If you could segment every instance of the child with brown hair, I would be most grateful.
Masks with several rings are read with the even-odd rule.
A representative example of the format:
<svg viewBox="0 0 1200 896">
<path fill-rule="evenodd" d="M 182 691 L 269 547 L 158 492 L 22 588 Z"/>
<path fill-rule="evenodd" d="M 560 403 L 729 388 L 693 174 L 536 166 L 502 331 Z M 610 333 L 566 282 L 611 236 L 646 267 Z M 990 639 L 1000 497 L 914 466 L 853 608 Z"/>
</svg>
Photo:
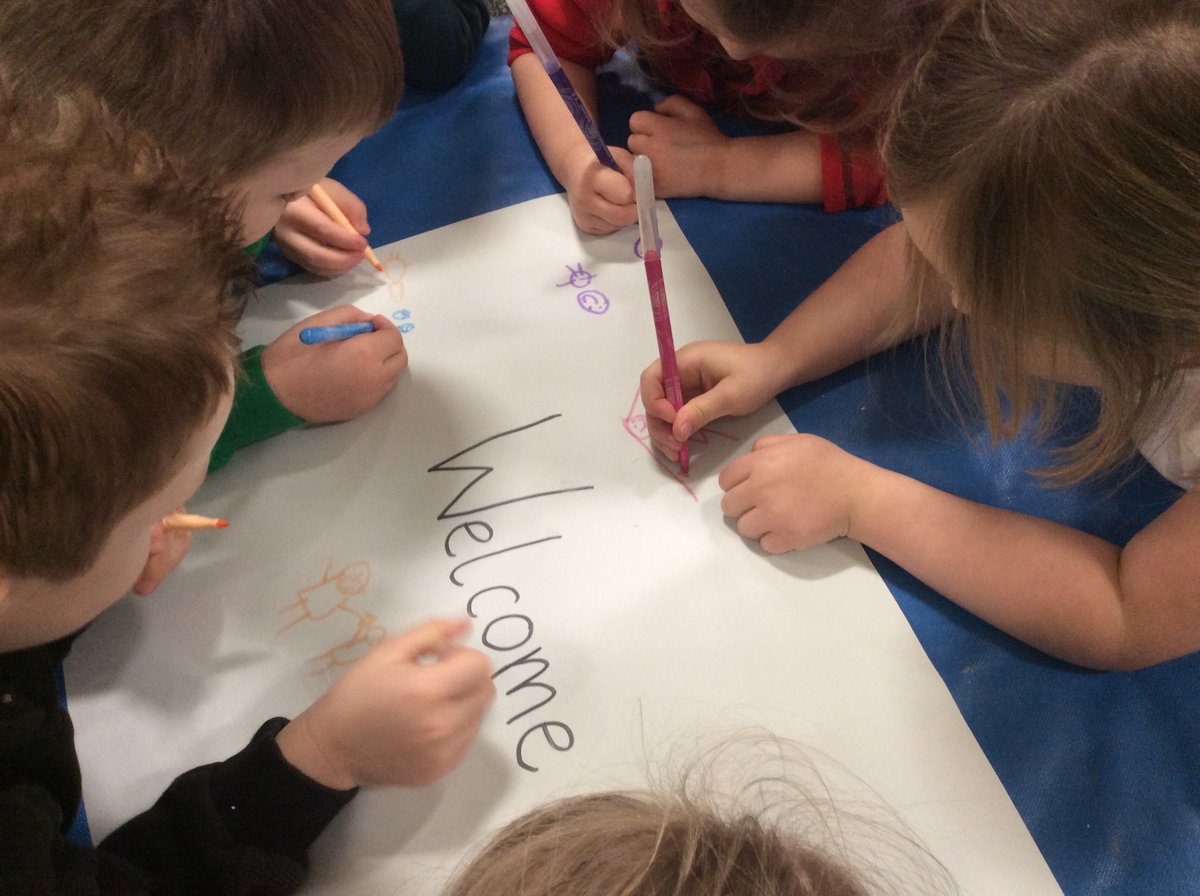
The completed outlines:
<svg viewBox="0 0 1200 896">
<path fill-rule="evenodd" d="M 389 0 L 351 0 L 335 4 L 312 0 L 14 0 L 0 8 L 0 55 L 21 79 L 19 90 L 46 97 L 79 87 L 94 90 L 121 119 L 151 135 L 176 165 L 214 182 L 241 207 L 241 239 L 256 256 L 271 231 L 284 254 L 314 273 L 334 276 L 361 262 L 369 229 L 364 204 L 342 186 L 323 177 L 338 158 L 392 116 L 402 91 L 402 68 L 395 23 Z M 320 312 L 267 345 L 247 350 L 231 422 L 214 449 L 213 466 L 220 466 L 240 447 L 303 423 L 343 421 L 366 411 L 390 391 L 408 363 L 402 335 L 384 318 L 344 306 Z M 298 341 L 298 328 L 372 319 L 377 330 L 348 341 L 306 347 Z M 319 180 L 360 233 L 350 234 L 318 209 L 307 194 Z"/>
<path fill-rule="evenodd" d="M 82 794 L 71 719 L 58 699 L 55 670 L 79 630 L 124 595 L 145 565 L 159 521 L 185 501 L 204 478 L 211 448 L 229 413 L 237 352 L 234 324 L 244 298 L 248 261 L 238 248 L 231 211 L 209 187 L 186 184 L 147 141 L 124 139 L 98 106 L 83 97 L 64 97 L 21 113 L 0 101 L 0 412 L 0 893 L 291 893 L 304 878 L 307 847 L 363 784 L 420 785 L 444 775 L 461 760 L 494 693 L 484 655 L 455 645 L 463 624 L 436 620 L 378 646 L 294 720 L 271 718 L 238 755 L 179 776 L 157 803 L 119 828 L 94 849 L 66 839 Z"/>
<path fill-rule="evenodd" d="M 597 101 L 596 68 L 609 60 L 619 47 L 630 45 L 649 75 L 675 94 L 648 110 L 631 116 L 628 149 L 611 148 L 621 173 L 600 164 L 516 25 L 511 33 L 509 59 L 517 94 L 534 137 L 553 174 L 565 188 L 576 225 L 590 233 L 608 233 L 638 220 L 630 174 L 633 153 L 649 155 L 654 165 L 656 193 L 661 198 L 703 196 L 737 201 L 822 202 L 827 211 L 879 205 L 886 201 L 884 177 L 874 147 L 874 137 L 897 84 L 933 31 L 948 0 L 905 0 L 896 3 L 797 0 L 534 0 L 529 4 L 572 83 L 594 115 Z M 717 128 L 703 105 L 764 121 L 785 122 L 797 127 L 778 133 L 730 138 Z"/>
<path fill-rule="evenodd" d="M 724 414 L 749 412 L 789 386 L 814 379 L 941 323 L 950 360 L 968 364 L 994 437 L 1010 437 L 1037 412 L 1041 435 L 1051 433 L 1062 408 L 1062 383 L 1094 387 L 1100 416 L 1086 436 L 1060 449 L 1051 479 L 1070 484 L 1112 469 L 1141 452 L 1166 477 L 1191 490 L 1122 547 L 1066 526 L 966 500 L 865 462 L 812 435 L 766 437 L 721 472 L 722 510 L 769 552 L 789 552 L 846 535 L 876 549 L 969 611 L 1047 653 L 1087 666 L 1128 670 L 1200 649 L 1200 409 L 1200 6 L 1166 0 L 1100 0 L 1079 4 L 1048 4 L 1027 0 L 972 0 L 947 27 L 899 99 L 882 153 L 905 221 L 877 236 L 758 345 L 695 343 L 679 351 L 679 366 L 688 401 L 677 414 L 665 399 L 658 364 L 643 373 L 642 386 L 653 442 L 670 457 L 697 428 Z"/>
</svg>

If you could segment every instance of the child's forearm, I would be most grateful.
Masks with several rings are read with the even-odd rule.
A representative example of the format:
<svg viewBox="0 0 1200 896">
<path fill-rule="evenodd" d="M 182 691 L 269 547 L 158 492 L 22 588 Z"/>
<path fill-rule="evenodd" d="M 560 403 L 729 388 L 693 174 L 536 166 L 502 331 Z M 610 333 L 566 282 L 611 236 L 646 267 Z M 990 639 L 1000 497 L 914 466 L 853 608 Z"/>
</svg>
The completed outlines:
<svg viewBox="0 0 1200 896">
<path fill-rule="evenodd" d="M 515 90 L 530 130 L 547 164 L 560 184 L 566 184 L 566 160 L 572 151 L 588 145 L 585 137 L 537 58 L 530 52 L 514 60 L 511 67 Z M 562 61 L 562 66 L 583 103 L 595 119 L 597 111 L 597 89 L 595 75 L 591 70 L 569 61 Z"/>
<path fill-rule="evenodd" d="M 889 227 L 862 246 L 831 277 L 809 296 L 765 339 L 790 365 L 783 375 L 784 388 L 808 382 L 837 371 L 915 335 L 927 331 L 948 319 L 954 312 L 945 286 L 931 282 L 924 304 L 924 311 L 919 320 L 907 295 L 907 238 L 902 223 Z"/>
<path fill-rule="evenodd" d="M 733 138 L 726 142 L 714 175 L 710 195 L 715 198 L 733 201 L 801 203 L 820 203 L 823 198 L 820 139 L 818 135 L 808 131 L 798 130 L 776 135 Z"/>
<path fill-rule="evenodd" d="M 1195 559 L 1186 559 L 1200 542 L 1200 523 L 1193 521 L 1185 538 L 1168 516 L 1178 514 L 1200 519 L 1200 500 L 1185 498 L 1191 506 L 1173 508 L 1132 541 L 1124 552 L 1111 543 L 1060 524 L 968 501 L 893 472 L 881 470 L 871 475 L 850 522 L 850 536 L 884 554 L 954 602 L 1016 638 L 1054 656 L 1084 666 L 1106 669 L 1138 668 L 1200 649 L 1200 597 Z M 1155 527 L 1173 530 L 1166 539 Z"/>
</svg>

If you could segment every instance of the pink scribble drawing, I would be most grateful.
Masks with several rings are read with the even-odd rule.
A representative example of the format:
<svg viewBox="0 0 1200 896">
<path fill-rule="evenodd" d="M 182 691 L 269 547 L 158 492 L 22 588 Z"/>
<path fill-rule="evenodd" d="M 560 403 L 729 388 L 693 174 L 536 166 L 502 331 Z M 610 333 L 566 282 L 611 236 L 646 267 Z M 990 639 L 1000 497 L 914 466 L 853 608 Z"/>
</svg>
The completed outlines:
<svg viewBox="0 0 1200 896">
<path fill-rule="evenodd" d="M 296 591 L 297 600 L 280 610 L 280 616 L 291 617 L 277 632 L 281 634 L 302 622 L 313 622 L 333 631 L 352 622 L 355 627 L 350 636 L 308 661 L 314 674 L 326 671 L 335 666 L 348 665 L 385 637 L 388 632 L 371 613 L 361 612 L 349 605 L 351 599 L 364 593 L 371 580 L 370 564 L 361 561 L 350 564 L 333 573 L 333 561 L 329 560 L 319 581 Z"/>
<path fill-rule="evenodd" d="M 660 467 L 685 489 L 694 501 L 698 502 L 698 497 L 685 476 L 678 469 L 677 465 L 670 462 L 655 450 L 650 439 L 645 414 L 639 412 L 640 398 L 640 386 L 635 392 L 629 411 L 622 421 L 625 431 L 645 449 Z M 708 428 L 694 434 L 689 440 L 689 445 L 707 445 L 710 435 L 737 441 L 737 436 Z"/>
</svg>

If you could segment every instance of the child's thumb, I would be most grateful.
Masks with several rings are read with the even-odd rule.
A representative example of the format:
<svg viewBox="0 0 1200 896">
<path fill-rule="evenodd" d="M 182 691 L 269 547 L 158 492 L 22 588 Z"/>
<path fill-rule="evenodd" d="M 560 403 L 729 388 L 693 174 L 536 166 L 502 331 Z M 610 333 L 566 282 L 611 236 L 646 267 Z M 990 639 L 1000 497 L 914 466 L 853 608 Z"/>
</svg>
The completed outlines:
<svg viewBox="0 0 1200 896">
<path fill-rule="evenodd" d="M 682 442 L 686 440 L 721 414 L 713 405 L 713 393 L 709 392 L 699 396 L 684 404 L 676 414 L 672 427 L 673 435 Z"/>
</svg>

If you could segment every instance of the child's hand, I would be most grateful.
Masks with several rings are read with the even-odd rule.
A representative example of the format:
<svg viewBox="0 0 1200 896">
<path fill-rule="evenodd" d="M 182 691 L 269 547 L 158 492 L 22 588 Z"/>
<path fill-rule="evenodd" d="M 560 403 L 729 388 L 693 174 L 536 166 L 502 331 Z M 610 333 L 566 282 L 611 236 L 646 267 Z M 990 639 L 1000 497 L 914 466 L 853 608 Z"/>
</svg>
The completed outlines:
<svg viewBox="0 0 1200 896">
<path fill-rule="evenodd" d="M 495 696 L 490 660 L 480 652 L 457 643 L 469 626 L 468 621 L 437 619 L 383 642 L 352 666 L 324 695 L 277 734 L 277 741 L 287 761 L 316 781 L 338 789 L 374 784 L 413 786 L 428 784 L 444 776 L 465 758 L 483 715 Z"/>
<path fill-rule="evenodd" d="M 752 413 L 781 391 L 784 384 L 776 377 L 783 366 L 768 343 L 750 344 L 716 341 L 701 341 L 684 346 L 676 355 L 685 405 L 676 412 L 666 396 L 660 363 L 657 359 L 641 374 L 640 389 L 650 438 L 655 448 L 672 460 L 678 459 L 680 446 L 697 431 L 722 416 Z"/>
<path fill-rule="evenodd" d="M 351 419 L 372 407 L 391 390 L 409 362 L 403 338 L 394 324 L 381 314 L 372 316 L 348 304 L 320 312 L 298 323 L 265 348 L 261 357 L 264 375 L 279 401 L 291 412 L 309 422 L 335 422 Z M 301 328 L 371 320 L 376 330 L 340 341 L 306 345 L 298 339 Z"/>
<path fill-rule="evenodd" d="M 321 185 L 347 217 L 359 233 L 352 233 L 328 216 L 306 195 L 287 204 L 274 230 L 274 239 L 284 256 L 312 273 L 330 277 L 339 275 L 352 269 L 363 260 L 368 243 L 365 237 L 370 232 L 365 205 L 358 197 L 335 180 L 324 178 Z"/>
<path fill-rule="evenodd" d="M 862 497 L 880 468 L 849 454 L 821 437 L 802 434 L 764 436 L 755 441 L 752 452 L 729 463 L 719 476 L 719 484 L 726 493 L 720 505 L 726 516 L 738 519 L 738 530 L 745 537 L 759 541 L 765 552 L 774 553 L 801 550 L 850 534 Z"/>
<path fill-rule="evenodd" d="M 632 181 L 632 154 L 618 147 L 609 147 L 623 173 L 618 173 L 600 163 L 590 146 L 581 142 L 566 158 L 564 183 L 574 221 L 582 231 L 594 234 L 607 234 L 637 222 L 636 198 Z"/>
<path fill-rule="evenodd" d="M 149 553 L 145 567 L 132 588 L 134 593 L 144 596 L 151 594 L 174 568 L 182 561 L 190 548 L 192 534 L 189 530 L 175 529 L 165 529 L 160 522 L 151 527 Z M 185 509 L 181 507 L 177 510 L 182 513 Z"/>
<path fill-rule="evenodd" d="M 718 129 L 706 111 L 699 105 L 676 94 L 657 104 L 654 111 L 638 111 L 631 116 L 628 146 L 631 153 L 647 155 L 652 161 L 656 195 L 660 198 L 708 196 L 720 196 L 718 182 L 725 167 L 724 160 L 731 140 Z"/>
</svg>

